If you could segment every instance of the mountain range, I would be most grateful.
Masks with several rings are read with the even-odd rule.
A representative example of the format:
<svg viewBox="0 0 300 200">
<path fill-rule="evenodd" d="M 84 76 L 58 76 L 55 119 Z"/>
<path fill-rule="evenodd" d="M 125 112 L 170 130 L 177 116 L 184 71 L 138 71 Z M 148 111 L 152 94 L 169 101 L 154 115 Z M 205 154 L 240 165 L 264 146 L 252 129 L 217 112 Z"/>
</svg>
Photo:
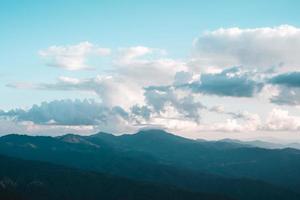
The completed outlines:
<svg viewBox="0 0 300 200">
<path fill-rule="evenodd" d="M 13 159 L 8 166 L 8 170 L 10 165 L 15 165 L 20 171 L 25 164 L 32 161 L 32 165 L 40 165 L 39 170 L 45 168 L 48 174 L 52 174 L 53 166 L 61 166 L 63 170 L 72 172 L 84 180 L 86 172 L 102 179 L 103 175 L 113 177 L 110 181 L 114 182 L 114 178 L 121 177 L 123 181 L 128 181 L 138 185 L 149 184 L 153 188 L 158 185 L 162 190 L 161 194 L 167 194 L 172 189 L 183 195 L 189 195 L 200 199 L 211 198 L 244 200 L 287 199 L 291 200 L 300 198 L 300 154 L 299 150 L 290 148 L 280 149 L 269 149 L 256 147 L 252 145 L 231 141 L 203 141 L 189 139 L 174 135 L 161 130 L 143 130 L 135 134 L 117 136 L 107 133 L 100 133 L 89 136 L 82 136 L 70 134 L 58 137 L 15 135 L 7 135 L 0 138 L 0 153 L 6 157 L 1 157 L 2 162 L 7 163 L 6 159 Z M 175 199 L 171 197 L 153 196 L 149 199 Z M 10 181 L 18 178 L 15 171 L 11 175 Z M 57 181 L 64 182 L 64 177 L 57 174 Z M 0 168 L 2 179 L 6 178 L 2 168 Z M 43 173 L 39 174 L 32 171 L 35 177 L 39 178 Z M 123 192 L 123 187 L 115 189 Z M 132 194 L 131 195 L 138 196 L 142 194 Z M 72 186 L 65 190 L 70 191 Z M 58 173 L 54 169 L 53 173 Z M 55 178 L 50 181 L 55 182 Z M 98 179 L 94 178 L 92 182 Z M 74 189 L 78 187 L 73 185 Z"/>
<path fill-rule="evenodd" d="M 269 142 L 258 140 L 244 141 L 232 139 L 223 139 L 215 142 L 224 142 L 240 144 L 244 145 L 248 145 L 253 147 L 257 147 L 269 149 L 279 149 L 290 148 L 299 149 L 300 151 L 300 144 L 295 142 L 293 143 L 289 143 L 283 144 L 279 143 Z"/>
<path fill-rule="evenodd" d="M 10 200 L 11 199 L 34 200 L 57 200 L 61 199 L 72 200 L 78 200 L 87 199 L 92 200 L 101 199 L 110 200 L 126 199 L 130 200 L 139 199 L 145 200 L 160 199 L 169 199 L 182 200 L 186 199 L 197 200 L 201 199 L 206 200 L 230 200 L 230 199 L 219 195 L 191 192 L 168 186 L 135 181 L 118 177 L 89 171 L 85 171 L 37 161 L 27 161 L 20 159 L 0 156 L 0 199 Z"/>
</svg>

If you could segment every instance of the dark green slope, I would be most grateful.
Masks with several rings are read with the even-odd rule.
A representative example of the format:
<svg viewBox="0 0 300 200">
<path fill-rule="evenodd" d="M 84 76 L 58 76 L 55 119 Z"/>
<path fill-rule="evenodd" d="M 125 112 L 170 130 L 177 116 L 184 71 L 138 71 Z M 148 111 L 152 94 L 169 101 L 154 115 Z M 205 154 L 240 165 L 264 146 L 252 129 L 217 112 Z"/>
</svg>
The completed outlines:
<svg viewBox="0 0 300 200">
<path fill-rule="evenodd" d="M 148 130 L 132 135 L 124 135 L 117 137 L 112 137 L 108 138 L 106 135 L 99 134 L 86 138 L 90 141 L 97 143 L 104 140 L 107 143 L 116 148 L 122 149 L 133 150 L 145 153 L 173 166 L 212 173 L 230 177 L 241 178 L 247 178 L 258 179 L 290 188 L 296 191 L 300 191 L 300 151 L 295 149 L 267 149 L 245 146 L 239 144 L 222 142 L 201 142 L 184 138 L 170 134 L 160 130 Z"/>
<path fill-rule="evenodd" d="M 228 151 L 241 149 L 237 145 L 221 145 L 214 143 L 204 143 L 179 137 L 157 130 L 151 130 L 138 133 L 134 135 L 126 135 L 117 137 L 109 134 L 102 133 L 87 137 L 72 135 L 66 135 L 62 137 L 53 138 L 49 137 L 35 137 L 11 135 L 0 138 L 0 153 L 27 159 L 42 160 L 74 167 L 108 173 L 138 180 L 174 185 L 186 189 L 201 192 L 217 193 L 230 196 L 236 199 L 246 200 L 283 199 L 287 197 L 291 200 L 294 199 L 300 199 L 298 195 L 291 191 L 274 185 L 257 180 L 246 179 L 226 178 L 219 176 L 206 173 L 208 164 L 213 167 L 220 163 L 212 163 L 213 160 L 218 161 L 218 155 L 224 155 L 231 159 L 232 155 L 226 155 L 227 150 Z"/>
<path fill-rule="evenodd" d="M 14 158 L 0 156 L 0 199 L 11 200 L 56 200 L 92 200 L 96 199 L 111 200 L 125 199 L 132 200 L 136 199 L 139 200 L 184 200 L 188 199 L 193 200 L 225 200 L 230 198 L 222 197 L 217 195 L 188 192 L 175 188 L 159 185 L 152 185 L 148 183 L 144 183 L 91 172 L 68 168 L 64 167 L 36 161 L 26 161 Z"/>
</svg>

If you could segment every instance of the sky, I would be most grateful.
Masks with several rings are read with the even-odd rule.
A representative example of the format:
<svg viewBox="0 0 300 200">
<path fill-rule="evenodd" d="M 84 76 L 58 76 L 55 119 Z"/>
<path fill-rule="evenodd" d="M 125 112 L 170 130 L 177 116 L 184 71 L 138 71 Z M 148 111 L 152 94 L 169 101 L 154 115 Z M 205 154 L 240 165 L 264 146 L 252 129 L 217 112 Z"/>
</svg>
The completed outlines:
<svg viewBox="0 0 300 200">
<path fill-rule="evenodd" d="M 235 0 L 187 1 L 136 1 L 98 0 L 76 1 L 64 0 L 38 1 L 2 0 L 0 8 L 0 24 L 1 28 L 0 41 L 0 135 L 19 133 L 37 135 L 59 135 L 67 133 L 90 134 L 102 131 L 118 134 L 133 133 L 142 128 L 162 128 L 185 137 L 211 139 L 233 138 L 245 140 L 260 139 L 284 142 L 300 142 L 300 39 L 300 2 L 296 0 L 265 0 L 241 1 Z"/>
</svg>

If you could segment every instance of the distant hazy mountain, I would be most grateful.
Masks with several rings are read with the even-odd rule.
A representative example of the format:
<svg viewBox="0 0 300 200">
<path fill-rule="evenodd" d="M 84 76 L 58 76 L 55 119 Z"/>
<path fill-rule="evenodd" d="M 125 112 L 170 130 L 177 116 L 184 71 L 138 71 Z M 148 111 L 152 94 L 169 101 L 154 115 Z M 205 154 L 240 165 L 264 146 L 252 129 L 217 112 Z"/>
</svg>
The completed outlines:
<svg viewBox="0 0 300 200">
<path fill-rule="evenodd" d="M 86 171 L 78 170 L 36 161 L 26 161 L 19 159 L 0 156 L 0 199 L 7 200 L 80 200 L 97 200 L 101 199 L 110 200 L 135 200 L 164 200 L 168 199 L 181 200 L 230 200 L 228 198 L 218 195 L 190 192 L 162 185 L 152 185 L 148 183 L 138 182 L 122 178 Z"/>
<path fill-rule="evenodd" d="M 170 185 L 197 192 L 216 193 L 229 196 L 235 199 L 245 200 L 286 199 L 300 199 L 296 193 L 300 188 L 300 151 L 292 149 L 274 150 L 258 148 L 247 145 L 224 141 L 216 142 L 207 142 L 187 139 L 159 130 L 147 130 L 131 135 L 115 136 L 104 132 L 90 136 L 67 135 L 59 137 L 35 137 L 15 135 L 9 135 L 0 138 L 0 153 L 26 159 L 46 161 L 62 165 L 112 174 L 137 180 Z"/>
<path fill-rule="evenodd" d="M 269 142 L 258 140 L 248 141 L 244 141 L 228 139 L 225 139 L 217 141 L 220 142 L 233 143 L 237 144 L 246 145 L 250 146 L 263 148 L 270 149 L 277 149 L 290 148 L 299 149 L 300 151 L 300 144 L 298 143 L 294 143 L 282 144 Z"/>
</svg>

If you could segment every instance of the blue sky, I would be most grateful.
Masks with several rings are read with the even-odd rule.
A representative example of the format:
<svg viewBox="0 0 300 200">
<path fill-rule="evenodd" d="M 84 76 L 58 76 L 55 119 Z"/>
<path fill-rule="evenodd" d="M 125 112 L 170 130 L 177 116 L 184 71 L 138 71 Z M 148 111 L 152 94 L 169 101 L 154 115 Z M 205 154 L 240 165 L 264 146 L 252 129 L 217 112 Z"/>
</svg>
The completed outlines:
<svg viewBox="0 0 300 200">
<path fill-rule="evenodd" d="M 252 88 L 248 81 L 258 66 L 253 65 L 277 66 L 279 62 L 288 63 L 289 68 L 275 73 L 258 72 L 255 77 L 264 77 L 264 81 L 258 78 L 252 81 L 263 82 L 264 87 L 258 89 L 257 95 L 252 93 L 245 97 L 222 88 L 223 92 L 218 89 L 205 88 L 201 85 L 202 90 L 192 97 L 199 98 L 206 109 L 193 114 L 189 109 L 196 105 L 196 109 L 200 109 L 198 103 L 187 106 L 187 102 L 181 104 L 169 101 L 177 112 L 182 112 L 180 116 L 186 119 L 181 123 L 190 124 L 185 120 L 192 116 L 201 116 L 201 120 L 189 126 L 201 127 L 217 119 L 221 121 L 236 120 L 230 113 L 237 112 L 241 113 L 250 112 L 263 118 L 269 115 L 273 108 L 289 112 L 295 127 L 293 131 L 281 127 L 279 131 L 290 134 L 298 128 L 298 87 L 287 90 L 284 86 L 273 84 L 277 87 L 277 96 L 268 97 L 267 103 L 261 99 L 262 91 L 266 93 L 266 79 L 286 73 L 298 72 L 297 62 L 294 57 L 284 55 L 290 50 L 297 50 L 298 40 L 294 35 L 288 36 L 294 45 L 284 46 L 287 50 L 267 52 L 264 58 L 275 62 L 271 63 L 259 58 L 261 62 L 257 62 L 258 54 L 262 55 L 269 50 L 269 40 L 261 42 L 266 45 L 262 48 L 260 44 L 248 44 L 244 42 L 238 43 L 242 50 L 247 49 L 247 45 L 252 45 L 252 49 L 261 48 L 261 52 L 244 51 L 253 54 L 250 61 L 246 62 L 244 57 L 238 58 L 240 62 L 227 62 L 233 56 L 240 56 L 231 51 L 237 43 L 230 43 L 230 28 L 237 27 L 241 32 L 241 38 L 248 37 L 255 42 L 256 35 L 264 37 L 275 34 L 275 44 L 279 47 L 287 43 L 282 43 L 281 33 L 297 31 L 300 26 L 299 1 L 294 0 L 260 1 L 241 1 L 235 0 L 219 1 L 215 0 L 207 1 L 106 1 L 61 1 L 57 0 L 49 1 L 31 1 L 1 0 L 0 15 L 1 32 L 0 37 L 0 90 L 1 94 L 0 105 L 0 110 L 8 111 L 12 109 L 21 108 L 27 111 L 34 104 L 39 104 L 44 101 L 50 102 L 55 100 L 72 99 L 93 99 L 109 107 L 118 105 L 131 116 L 130 108 L 134 105 L 123 100 L 119 103 L 106 105 L 103 99 L 107 96 L 108 88 L 107 77 L 112 77 L 113 81 L 112 85 L 113 93 L 128 90 L 121 87 L 135 88 L 141 86 L 136 91 L 129 91 L 133 97 L 138 90 L 141 95 L 132 100 L 142 106 L 148 106 L 154 110 L 154 104 L 149 104 L 149 96 L 140 96 L 154 94 L 153 90 L 142 90 L 151 86 L 168 86 L 177 89 L 173 84 L 175 77 L 194 76 L 189 82 L 195 81 L 195 77 L 212 77 L 213 82 L 220 81 L 224 86 L 224 80 L 231 90 L 233 83 L 246 84 L 248 91 L 255 93 L 256 88 Z M 56 59 L 49 49 L 54 46 L 65 48 L 79 44 L 85 44 L 84 48 L 91 48 L 88 56 L 83 55 L 84 62 L 74 61 L 91 66 L 94 70 L 69 70 L 50 59 Z M 156 120 L 144 120 L 142 124 L 147 124 L 164 127 L 172 122 L 167 120 L 174 118 L 164 109 L 158 114 L 150 114 L 156 116 Z M 224 78 L 222 71 L 235 66 L 241 66 L 242 75 L 238 71 L 240 77 L 235 80 Z M 74 85 L 52 86 L 49 90 L 49 84 L 57 84 L 67 83 L 65 77 L 75 79 L 81 83 L 92 85 L 93 90 L 85 85 L 74 88 Z M 156 70 L 160 74 L 167 74 L 156 80 L 138 80 L 141 76 L 150 74 Z M 143 59 L 130 63 L 123 58 L 129 53 L 141 53 Z M 97 48 L 105 48 L 113 52 L 108 56 L 104 55 L 98 56 L 94 55 Z M 280 96 L 287 92 L 293 94 L 296 99 L 292 102 L 283 101 Z M 217 111 L 223 113 L 219 115 L 209 110 L 220 105 L 225 106 L 227 111 Z M 135 65 L 155 66 L 144 71 L 135 70 Z M 224 28 L 225 32 L 219 33 L 221 38 L 215 38 L 212 32 Z M 199 59 L 204 60 L 211 59 L 219 62 L 211 63 L 199 63 Z M 273 132 L 264 129 L 257 132 L 267 132 L 266 137 L 273 137 Z M 203 75 L 209 74 L 218 67 L 219 76 Z M 202 69 L 191 70 L 196 59 L 196 66 L 202 65 Z M 105 86 L 99 86 L 99 75 L 101 80 L 105 79 Z M 21 123 L 15 115 L 12 123 Z M 115 102 L 115 98 L 107 97 L 108 101 Z M 226 54 L 219 55 L 223 47 Z M 181 65 L 173 73 L 174 66 Z M 206 53 L 211 50 L 215 57 Z M 281 57 L 281 60 L 276 60 L 272 56 Z M 131 131 L 135 128 L 125 129 L 118 130 Z M 46 56 L 41 56 L 41 51 L 46 52 Z M 63 132 L 60 128 L 55 127 L 58 132 Z M 0 132 L 7 132 L 11 129 L 4 129 Z M 125 98 L 120 92 L 119 99 Z M 95 131 L 102 128 L 100 127 L 90 130 Z M 216 132 L 223 132 L 220 127 Z M 226 62 L 221 58 L 227 56 Z M 290 27 L 278 28 L 283 25 Z M 163 121 L 156 122 L 162 117 Z M 208 44 L 209 48 L 201 44 Z M 71 125 L 53 123 L 57 125 Z M 271 28 L 271 31 L 263 28 Z M 138 124 L 135 118 L 135 126 Z M 166 67 L 165 71 L 159 72 Z M 170 77 L 174 78 L 168 82 Z M 175 127 L 170 129 L 176 131 Z M 74 49 L 70 48 L 69 53 Z M 242 80 L 247 77 L 247 81 Z"/>
<path fill-rule="evenodd" d="M 37 51 L 52 45 L 76 44 L 81 41 L 88 41 L 113 48 L 141 45 L 166 49 L 172 57 L 181 57 L 189 55 L 193 39 L 205 30 L 212 30 L 222 27 L 229 27 L 252 28 L 287 24 L 298 26 L 300 21 L 299 8 L 299 1 L 284 0 L 272 1 L 240 1 L 236 0 L 220 1 L 184 1 L 180 2 L 168 1 L 70 1 L 26 1 L 10 0 L 12 1 L 1 1 L 0 14 L 1 33 L 0 40 L 1 44 L 0 49 L 2 53 L 0 61 L 2 79 L 0 89 L 7 94 L 1 99 L 2 108 L 6 109 L 22 105 L 27 106 L 48 98 L 55 99 L 59 94 L 53 93 L 49 95 L 40 92 L 33 95 L 26 95 L 26 93 L 9 91 L 4 85 L 11 81 L 19 81 L 25 78 L 31 80 L 52 80 L 66 72 L 43 67 L 43 64 L 39 58 Z M 24 96 L 28 97 L 21 102 L 18 99 Z M 84 73 L 88 75 L 95 72 Z"/>
</svg>

